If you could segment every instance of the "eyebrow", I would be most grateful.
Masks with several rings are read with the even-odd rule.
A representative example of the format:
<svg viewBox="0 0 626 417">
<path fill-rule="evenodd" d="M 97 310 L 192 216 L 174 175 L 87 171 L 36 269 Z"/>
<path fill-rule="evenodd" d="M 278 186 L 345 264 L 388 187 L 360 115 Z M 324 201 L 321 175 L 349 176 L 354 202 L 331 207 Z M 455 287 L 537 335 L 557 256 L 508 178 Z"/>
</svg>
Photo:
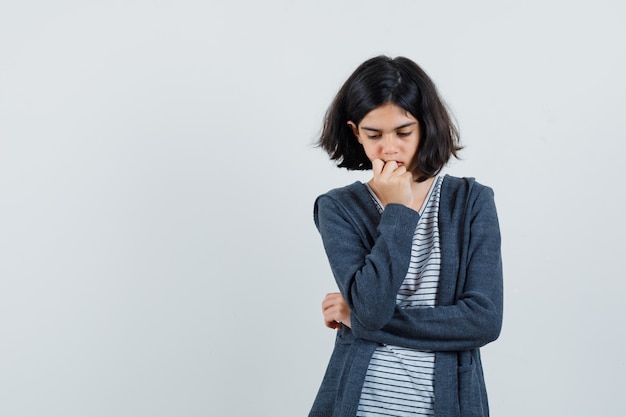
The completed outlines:
<svg viewBox="0 0 626 417">
<path fill-rule="evenodd" d="M 397 127 L 391 130 L 399 130 L 417 124 L 417 122 L 411 122 L 404 124 Z M 364 126 L 360 128 L 368 131 L 378 132 L 380 132 L 383 130 Z"/>
</svg>

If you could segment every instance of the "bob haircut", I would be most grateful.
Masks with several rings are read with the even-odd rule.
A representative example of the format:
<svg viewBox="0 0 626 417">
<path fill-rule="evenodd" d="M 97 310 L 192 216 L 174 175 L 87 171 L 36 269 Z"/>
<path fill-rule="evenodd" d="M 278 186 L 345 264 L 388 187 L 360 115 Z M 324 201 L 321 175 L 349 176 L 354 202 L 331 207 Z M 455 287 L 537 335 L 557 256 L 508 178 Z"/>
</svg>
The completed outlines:
<svg viewBox="0 0 626 417">
<path fill-rule="evenodd" d="M 351 170 L 367 170 L 372 168 L 371 162 L 367 157 L 362 146 L 347 122 L 352 121 L 358 126 L 362 120 L 371 110 L 388 103 L 394 103 L 409 113 L 418 120 L 420 129 L 420 140 L 416 154 L 408 170 L 419 176 L 417 181 L 423 181 L 439 173 L 451 156 L 458 158 L 457 151 L 461 150 L 458 129 L 452 121 L 444 103 L 440 97 L 434 84 L 427 74 L 413 61 L 404 57 L 391 58 L 386 56 L 378 56 L 365 61 L 354 71 L 341 88 L 326 113 L 322 132 L 317 144 L 329 154 L 331 160 L 337 161 L 337 166 Z"/>
</svg>

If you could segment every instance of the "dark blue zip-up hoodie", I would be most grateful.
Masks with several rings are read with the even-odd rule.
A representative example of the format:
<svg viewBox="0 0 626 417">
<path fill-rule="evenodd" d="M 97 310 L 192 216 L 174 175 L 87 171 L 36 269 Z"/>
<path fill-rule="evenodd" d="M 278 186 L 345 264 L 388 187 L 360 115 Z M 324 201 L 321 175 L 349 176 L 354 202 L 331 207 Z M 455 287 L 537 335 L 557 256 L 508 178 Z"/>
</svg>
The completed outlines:
<svg viewBox="0 0 626 417">
<path fill-rule="evenodd" d="M 501 331 L 503 307 L 503 284 L 499 226 L 492 190 L 469 178 L 458 178 L 446 175 L 442 184 L 439 212 L 439 227 L 442 258 L 437 304 L 434 308 L 399 308 L 396 303 L 396 296 L 408 270 L 413 236 L 419 217 L 416 211 L 399 204 L 390 204 L 379 214 L 364 184 L 357 182 L 321 195 L 315 202 L 314 219 L 323 241 L 330 265 L 341 293 L 351 309 L 351 329 L 345 327 L 337 332 L 335 347 L 309 417 L 355 417 L 365 375 L 373 352 L 380 343 L 436 352 L 434 392 L 435 417 L 486 417 L 489 413 L 479 348 L 496 339 Z"/>
</svg>

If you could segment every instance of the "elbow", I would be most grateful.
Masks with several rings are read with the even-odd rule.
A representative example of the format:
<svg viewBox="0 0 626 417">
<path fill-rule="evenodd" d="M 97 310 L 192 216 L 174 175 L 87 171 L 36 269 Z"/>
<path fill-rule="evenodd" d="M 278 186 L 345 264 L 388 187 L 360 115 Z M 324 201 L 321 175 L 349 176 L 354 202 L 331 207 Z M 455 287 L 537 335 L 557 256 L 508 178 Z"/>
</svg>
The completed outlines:
<svg viewBox="0 0 626 417">
<path fill-rule="evenodd" d="M 490 331 L 485 333 L 484 337 L 484 341 L 483 345 L 485 345 L 494 341 L 498 339 L 500 335 L 501 331 L 501 327 L 495 328 L 490 329 Z"/>
<path fill-rule="evenodd" d="M 500 335 L 502 327 L 502 314 L 498 312 L 490 312 L 490 313 L 485 315 L 485 316 L 479 325 L 480 330 L 476 333 L 480 335 L 478 345 L 483 346 L 494 341 L 498 339 Z"/>
<path fill-rule="evenodd" d="M 500 335 L 502 327 L 503 317 L 502 303 L 485 297 L 468 297 L 463 302 L 470 319 L 467 323 L 473 334 L 475 343 L 478 347 L 483 346 L 498 339 Z"/>
</svg>

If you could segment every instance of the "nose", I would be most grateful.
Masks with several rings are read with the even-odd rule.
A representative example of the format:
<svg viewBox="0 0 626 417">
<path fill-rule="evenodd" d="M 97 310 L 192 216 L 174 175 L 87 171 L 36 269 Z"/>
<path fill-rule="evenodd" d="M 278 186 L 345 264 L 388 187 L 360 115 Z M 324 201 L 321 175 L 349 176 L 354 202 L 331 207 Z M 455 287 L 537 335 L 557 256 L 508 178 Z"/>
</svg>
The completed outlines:
<svg viewBox="0 0 626 417">
<path fill-rule="evenodd" d="M 381 141 L 382 149 L 382 153 L 386 155 L 392 155 L 396 153 L 397 153 L 397 141 L 395 136 L 392 132 L 387 134 L 383 135 L 382 142 Z"/>
</svg>

